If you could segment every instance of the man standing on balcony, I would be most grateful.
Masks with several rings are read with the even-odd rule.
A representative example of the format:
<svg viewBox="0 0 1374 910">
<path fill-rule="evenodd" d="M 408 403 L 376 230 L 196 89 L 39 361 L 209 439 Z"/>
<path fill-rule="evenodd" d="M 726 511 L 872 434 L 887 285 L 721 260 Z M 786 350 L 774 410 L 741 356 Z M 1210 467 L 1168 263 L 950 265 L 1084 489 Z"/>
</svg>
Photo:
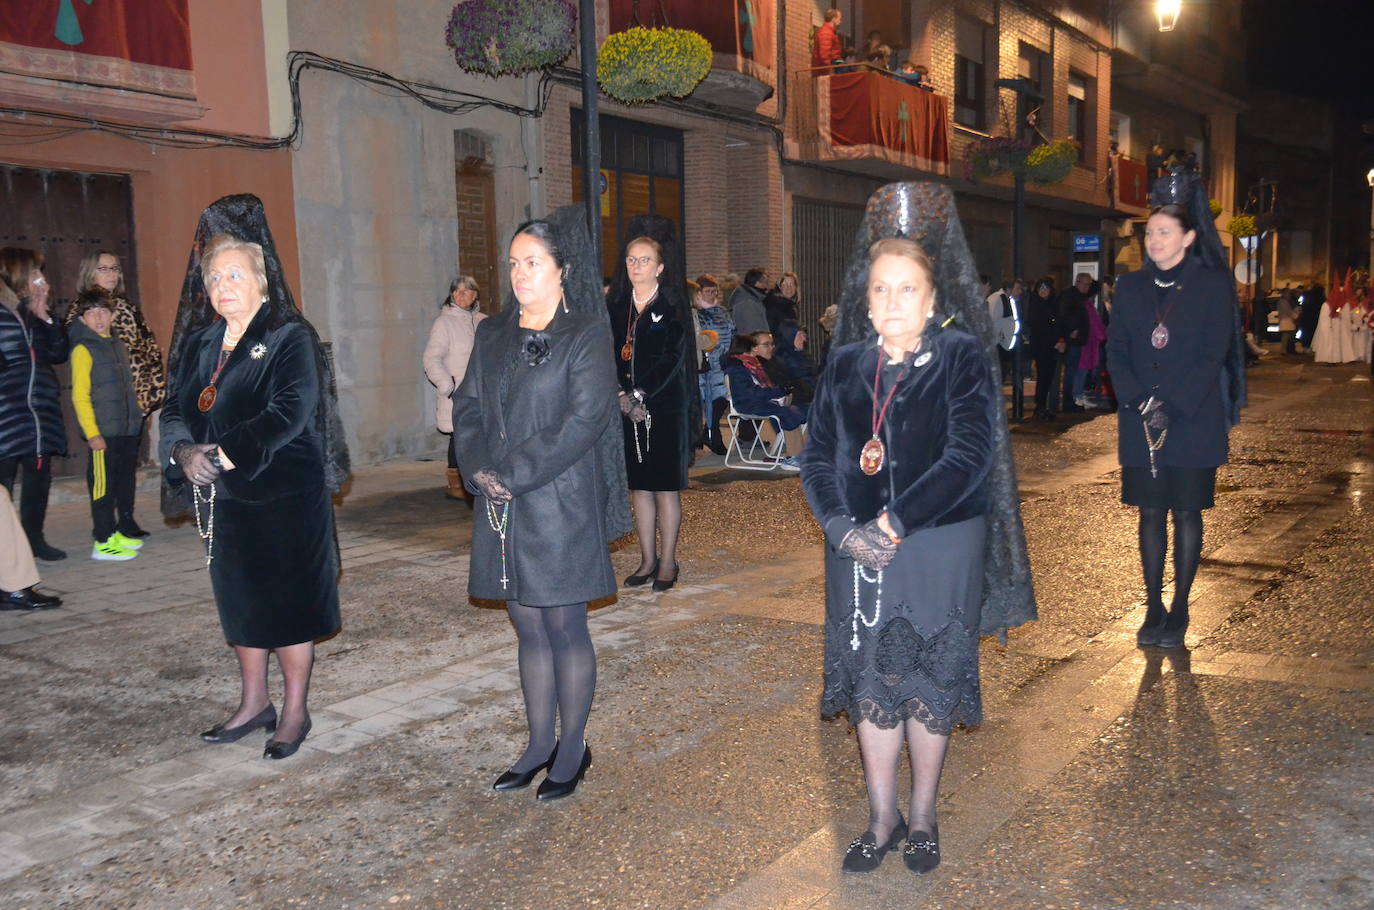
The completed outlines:
<svg viewBox="0 0 1374 910">
<path fill-rule="evenodd" d="M 823 23 L 815 34 L 812 63 L 812 68 L 828 67 L 842 62 L 844 57 L 843 46 L 838 30 L 842 20 L 842 14 L 840 10 L 832 8 L 825 11 Z"/>
<path fill-rule="evenodd" d="M 763 269 L 755 268 L 748 271 L 743 282 L 732 292 L 729 302 L 729 306 L 736 328 L 736 335 L 751 334 L 760 332 L 769 333 L 770 331 L 763 300 L 767 291 L 768 279 L 767 273 Z"/>
</svg>

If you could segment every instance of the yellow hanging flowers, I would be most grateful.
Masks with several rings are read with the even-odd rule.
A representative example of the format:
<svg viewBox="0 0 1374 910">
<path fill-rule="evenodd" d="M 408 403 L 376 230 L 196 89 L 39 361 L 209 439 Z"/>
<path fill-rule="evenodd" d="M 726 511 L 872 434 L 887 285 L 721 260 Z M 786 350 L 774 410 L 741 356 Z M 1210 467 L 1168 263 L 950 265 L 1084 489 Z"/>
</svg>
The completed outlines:
<svg viewBox="0 0 1374 910">
<path fill-rule="evenodd" d="M 713 52 L 708 41 L 697 32 L 683 29 L 634 27 L 608 36 L 597 56 L 597 79 L 605 94 L 619 101 L 632 104 L 649 102 L 665 96 L 684 97 L 690 94 L 710 71 Z"/>
<path fill-rule="evenodd" d="M 1257 223 L 1254 217 L 1249 215 L 1239 215 L 1232 218 L 1228 224 L 1227 232 L 1238 238 L 1253 236 L 1258 233 Z"/>
</svg>

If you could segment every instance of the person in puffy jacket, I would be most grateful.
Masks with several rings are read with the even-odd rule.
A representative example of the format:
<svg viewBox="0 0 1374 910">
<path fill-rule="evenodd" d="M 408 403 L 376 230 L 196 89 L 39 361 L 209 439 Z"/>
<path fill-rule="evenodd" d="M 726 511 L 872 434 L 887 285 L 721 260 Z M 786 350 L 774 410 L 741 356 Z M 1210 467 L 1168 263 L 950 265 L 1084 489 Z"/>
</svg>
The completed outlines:
<svg viewBox="0 0 1374 910">
<path fill-rule="evenodd" d="M 61 325 L 54 320 L 48 308 L 49 287 L 42 273 L 43 256 L 30 248 L 7 247 L 0 250 L 0 483 L 12 492 L 16 474 L 22 466 L 24 479 L 19 512 L 34 557 L 47 561 L 63 560 L 65 552 L 48 544 L 43 532 L 50 486 L 52 456 L 66 454 L 66 436 L 59 397 L 60 388 L 52 366 L 68 360 L 68 339 Z"/>
<path fill-rule="evenodd" d="M 452 395 L 464 378 L 473 349 L 477 324 L 487 317 L 477 310 L 480 290 L 477 281 L 471 275 L 460 275 L 450 284 L 449 293 L 441 304 L 440 314 L 434 322 L 422 358 L 426 376 L 437 392 L 436 425 L 439 432 L 449 435 L 447 478 L 447 496 L 451 499 L 463 499 L 470 507 L 473 502 L 471 494 L 466 491 L 457 463 L 452 433 Z"/>
</svg>

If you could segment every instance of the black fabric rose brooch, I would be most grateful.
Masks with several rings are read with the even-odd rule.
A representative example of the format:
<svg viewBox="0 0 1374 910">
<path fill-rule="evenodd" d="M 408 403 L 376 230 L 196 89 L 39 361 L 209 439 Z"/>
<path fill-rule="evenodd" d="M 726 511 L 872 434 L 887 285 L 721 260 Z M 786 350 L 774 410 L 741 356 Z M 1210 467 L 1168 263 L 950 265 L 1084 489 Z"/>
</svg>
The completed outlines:
<svg viewBox="0 0 1374 910">
<path fill-rule="evenodd" d="M 550 360 L 550 345 L 549 338 L 544 332 L 534 332 L 527 336 L 522 345 L 522 353 L 526 363 L 532 367 L 536 367 Z"/>
</svg>

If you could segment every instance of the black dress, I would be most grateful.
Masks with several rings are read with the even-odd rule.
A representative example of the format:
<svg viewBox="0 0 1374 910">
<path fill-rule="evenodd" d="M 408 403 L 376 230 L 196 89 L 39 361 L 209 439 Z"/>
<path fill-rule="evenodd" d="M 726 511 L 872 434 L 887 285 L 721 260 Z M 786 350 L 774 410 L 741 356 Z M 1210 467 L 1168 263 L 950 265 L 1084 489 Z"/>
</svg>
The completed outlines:
<svg viewBox="0 0 1374 910">
<path fill-rule="evenodd" d="M 1118 398 L 1118 452 L 1123 478 L 1123 503 L 1139 507 L 1197 510 L 1212 506 L 1216 468 L 1227 462 L 1229 426 L 1222 385 L 1225 380 L 1223 367 L 1236 326 L 1228 275 L 1190 258 L 1165 273 L 1151 266 L 1119 277 L 1107 345 L 1108 365 Z M 1152 395 L 1162 401 L 1169 420 L 1164 446 L 1156 453 L 1157 476 L 1151 476 L 1148 447 L 1138 407 Z M 1150 338 L 1160 322 L 1168 328 L 1168 343 L 1157 349 Z"/>
<path fill-rule="evenodd" d="M 215 322 L 188 339 L 161 415 L 160 451 L 170 483 L 186 482 L 180 467 L 170 463 L 170 449 L 178 442 L 217 443 L 235 466 L 215 480 L 210 574 L 223 631 L 230 645 L 269 649 L 317 640 L 335 633 L 340 625 L 337 580 L 339 565 L 332 503 L 325 481 L 323 443 L 315 421 L 321 393 L 314 338 L 305 323 L 291 322 L 271 328 L 269 306 L 261 308 L 219 374 L 213 407 L 203 413 L 196 403 L 216 368 L 225 330 L 224 322 Z M 202 523 L 210 521 L 209 506 L 198 506 Z"/>
<path fill-rule="evenodd" d="M 688 469 L 692 452 L 689 428 L 689 384 L 684 378 L 687 345 L 694 342 L 691 327 L 683 325 L 665 293 L 661 293 L 635 318 L 629 291 L 621 298 L 607 301 L 613 334 L 615 360 L 620 388 L 628 394 L 641 389 L 650 415 L 649 428 L 622 417 L 628 485 L 631 490 L 660 491 L 679 491 L 688 487 Z M 623 359 L 623 345 L 631 345 L 631 359 Z"/>
<path fill-rule="evenodd" d="M 981 719 L 978 655 L 989 500 L 985 483 L 992 464 L 999 400 L 989 366 L 975 338 L 958 330 L 927 330 L 918 358 L 902 378 L 900 365 L 878 368 L 880 350 L 872 343 L 857 343 L 834 349 L 820 382 L 809 422 L 810 436 L 800 458 L 804 491 L 827 537 L 825 653 L 822 714 L 847 713 L 852 724 L 865 719 L 887 729 L 914 717 L 933 733 L 948 734 L 956 725 L 976 725 Z M 893 562 L 877 578 L 838 550 L 847 531 L 886 510 L 902 541 Z M 875 372 L 879 372 L 879 397 L 896 388 L 880 432 L 888 455 L 882 469 L 872 477 L 859 470 L 859 453 L 872 435 Z"/>
</svg>

